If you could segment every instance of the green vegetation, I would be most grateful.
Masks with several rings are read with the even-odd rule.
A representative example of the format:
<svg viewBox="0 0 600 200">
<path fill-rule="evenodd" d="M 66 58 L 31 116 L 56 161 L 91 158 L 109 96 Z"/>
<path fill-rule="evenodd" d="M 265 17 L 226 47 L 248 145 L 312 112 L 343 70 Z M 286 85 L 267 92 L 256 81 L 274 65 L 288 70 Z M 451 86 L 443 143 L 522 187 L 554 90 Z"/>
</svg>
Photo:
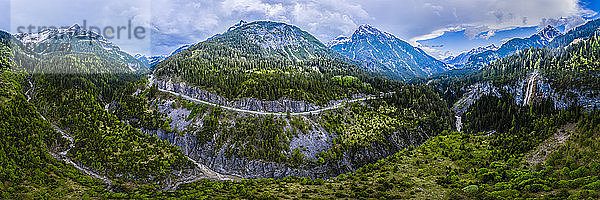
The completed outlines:
<svg viewBox="0 0 600 200">
<path fill-rule="evenodd" d="M 446 104 L 438 95 L 428 88 L 420 86 L 404 85 L 397 90 L 394 94 L 381 100 L 368 101 L 363 105 L 359 103 L 355 103 L 342 110 L 336 112 L 324 114 L 321 124 L 328 132 L 339 136 L 333 140 L 333 148 L 321 155 L 327 161 L 341 159 L 345 156 L 353 156 L 363 150 L 377 150 L 372 147 L 380 148 L 379 150 L 387 149 L 394 152 L 422 142 L 444 130 L 450 129 L 453 123 L 450 110 L 445 106 Z M 372 158 L 355 158 L 359 163 L 364 164 L 370 163 Z M 350 155 L 344 155 L 347 150 Z"/>
<path fill-rule="evenodd" d="M 118 101 L 113 109 L 109 108 L 109 111 L 116 115 L 119 119 L 126 120 L 132 127 L 141 128 L 148 130 L 154 130 L 161 129 L 170 132 L 174 132 L 169 125 L 170 121 L 163 113 L 159 113 L 155 103 L 150 101 L 157 95 L 156 87 L 152 87 L 148 89 L 145 88 L 147 81 L 139 80 L 139 81 L 127 83 L 121 90 L 117 91 L 115 101 Z M 135 95 L 138 91 L 142 94 Z"/>
<path fill-rule="evenodd" d="M 450 129 L 454 123 L 450 110 L 446 107 L 446 103 L 427 86 L 401 85 L 394 94 L 388 95 L 383 98 L 354 103 L 335 110 L 326 111 L 316 115 L 302 116 L 268 116 L 240 114 L 215 107 L 206 108 L 206 106 L 186 102 L 174 96 L 164 97 L 176 101 L 170 106 L 174 108 L 183 107 L 192 112 L 187 116 L 186 121 L 195 120 L 202 120 L 201 126 L 192 124 L 181 134 L 194 134 L 199 145 L 209 144 L 216 153 L 223 148 L 227 156 L 277 162 L 287 164 L 292 167 L 310 169 L 319 165 L 336 163 L 346 156 L 357 157 L 350 162 L 358 166 L 370 163 L 400 150 L 423 142 L 428 138 L 436 135 L 443 130 Z M 303 154 L 301 149 L 290 149 L 290 140 L 300 134 L 309 134 L 315 131 L 325 131 L 333 141 L 333 148 L 322 152 L 318 157 L 310 159 Z M 366 157 L 359 155 L 366 152 L 385 152 L 379 157 Z"/>
<path fill-rule="evenodd" d="M 328 199 L 337 198 L 360 199 L 600 199 L 600 112 L 597 108 L 569 105 L 568 109 L 557 109 L 551 99 L 538 98 L 530 104 L 522 106 L 501 86 L 514 84 L 536 70 L 543 74 L 556 91 L 589 90 L 596 94 L 599 89 L 600 39 L 595 37 L 558 49 L 529 49 L 495 62 L 482 70 L 457 78 L 447 75 L 426 84 L 403 84 L 367 75 L 355 66 L 323 51 L 316 59 L 287 47 L 280 51 L 261 49 L 260 45 L 247 43 L 240 31 L 236 37 L 221 37 L 199 44 L 159 65 L 156 75 L 178 78 L 232 99 L 250 97 L 271 100 L 285 97 L 324 104 L 330 100 L 344 98 L 356 93 L 375 94 L 384 91 L 395 91 L 382 99 L 351 103 L 341 108 L 310 116 L 259 116 L 232 112 L 224 109 L 191 103 L 158 91 L 157 87 L 145 88 L 147 82 L 137 73 L 107 73 L 124 69 L 96 55 L 52 55 L 48 57 L 31 56 L 10 43 L 5 35 L 0 46 L 0 134 L 0 197 L 4 199 L 98 198 L 165 199 Z M 192 166 L 180 149 L 154 137 L 143 134 L 140 130 L 165 130 L 170 133 L 195 134 L 199 144 L 210 144 L 226 151 L 227 155 L 268 162 L 284 163 L 293 168 L 310 169 L 334 166 L 348 160 L 352 172 L 327 179 L 295 178 L 224 181 L 202 180 L 181 185 L 176 191 L 161 191 L 158 187 Z M 485 95 L 473 103 L 463 116 L 463 132 L 452 132 L 454 121 L 449 106 L 462 95 L 460 88 L 482 81 L 489 82 L 501 89 L 500 96 Z M 316 129 L 325 129 L 332 140 L 332 147 L 313 158 L 305 156 L 303 147 L 290 149 L 290 140 L 300 134 L 305 134 Z M 70 165 L 53 158 L 71 143 L 53 129 L 54 124 L 74 138 L 73 146 L 65 156 L 115 181 L 108 192 L 102 182 L 86 176 Z M 157 108 L 167 100 L 177 99 L 170 107 L 183 107 L 190 111 L 186 121 L 201 122 L 202 126 L 193 126 L 184 131 L 171 130 L 169 118 Z M 21 72 L 41 72 L 46 69 L 76 71 L 82 74 L 54 74 Z M 287 55 L 301 56 L 305 59 L 291 60 Z M 277 53 L 288 52 L 285 57 Z"/>
<path fill-rule="evenodd" d="M 538 131 L 560 127 L 574 119 L 580 119 L 568 140 L 555 152 L 550 153 L 546 162 L 535 166 L 528 166 L 520 153 L 504 153 L 503 149 L 509 147 L 507 142 L 511 140 L 503 135 L 477 136 L 466 133 L 447 132 L 431 138 L 416 149 L 404 150 L 375 163 L 366 165 L 352 173 L 344 174 L 330 180 L 295 178 L 252 180 L 246 180 L 239 182 L 222 182 L 202 181 L 185 185 L 174 192 L 151 194 L 147 197 L 194 198 L 242 198 L 246 199 L 315 198 L 436 199 L 525 199 L 529 198 L 552 199 L 595 199 L 599 197 L 597 191 L 600 169 L 600 158 L 597 153 L 600 136 L 600 112 L 596 111 L 578 116 L 576 110 L 548 115 L 557 121 L 548 122 L 545 127 L 532 123 L 533 131 Z"/>
<path fill-rule="evenodd" d="M 103 193 L 105 189 L 101 181 L 96 180 L 81 173 L 73 167 L 55 159 L 49 154 L 48 150 L 61 148 L 68 143 L 60 134 L 54 131 L 48 122 L 40 117 L 35 107 L 27 102 L 20 85 L 25 80 L 26 76 L 3 70 L 0 74 L 0 117 L 2 121 L 0 125 L 0 132 L 2 136 L 0 140 L 0 198 L 7 199 L 24 199 L 61 197 L 70 198 L 79 198 L 85 195 Z"/>
<path fill-rule="evenodd" d="M 280 24 L 271 22 L 254 22 L 254 23 L 214 37 L 187 49 L 165 61 L 157 65 L 155 74 L 159 80 L 171 78 L 175 81 L 182 81 L 218 94 L 230 100 L 252 97 L 264 100 L 277 100 L 281 98 L 287 98 L 297 100 L 304 100 L 322 105 L 326 104 L 330 101 L 349 97 L 353 94 L 361 93 L 372 94 L 377 92 L 388 91 L 395 86 L 391 81 L 375 77 L 356 65 L 352 64 L 342 56 L 329 49 L 309 34 L 289 25 L 280 25 L 285 27 L 282 34 L 297 34 L 299 38 L 296 45 L 283 46 L 282 49 L 261 46 L 259 32 L 263 29 L 277 29 Z"/>
<path fill-rule="evenodd" d="M 46 117 L 67 131 L 75 140 L 74 148 L 69 152 L 68 156 L 88 167 L 100 171 L 113 178 L 118 177 L 133 180 L 160 180 L 172 174 L 174 170 L 182 170 L 189 165 L 180 150 L 153 137 L 145 135 L 131 125 L 149 129 L 168 127 L 155 113 L 149 112 L 145 102 L 135 97 L 121 98 L 118 105 L 120 109 L 116 112 L 116 116 L 106 111 L 100 102 L 102 99 L 97 97 L 102 93 L 96 91 L 106 91 L 90 80 L 101 82 L 110 81 L 110 78 L 104 79 L 100 77 L 82 77 L 78 75 L 63 75 L 59 77 L 48 75 L 38 75 L 36 79 L 36 88 L 41 91 L 36 99 L 36 104 L 40 107 L 49 109 L 43 112 Z M 125 124 L 122 120 L 129 120 L 131 124 Z M 124 80 L 113 76 L 114 80 Z M 121 120 L 117 116 L 126 117 Z M 141 104 L 136 104 L 136 101 L 141 101 Z M 113 102 L 108 97 L 108 102 Z M 143 105 L 137 108 L 136 105 Z M 117 84 L 109 84 L 113 86 Z"/>
<path fill-rule="evenodd" d="M 74 146 L 68 152 L 67 156 L 84 166 L 107 176 L 115 181 L 119 188 L 130 188 L 130 184 L 138 185 L 153 184 L 172 176 L 191 165 L 178 148 L 172 146 L 153 137 L 145 135 L 131 125 L 149 128 L 165 128 L 163 116 L 148 111 L 147 98 L 123 95 L 134 90 L 134 81 L 139 80 L 140 75 L 131 73 L 119 73 L 113 70 L 120 68 L 113 63 L 107 62 L 93 55 L 87 56 L 83 54 L 71 55 L 57 55 L 46 58 L 39 58 L 25 54 L 17 45 L 11 48 L 13 65 L 6 73 L 15 70 L 24 69 L 32 73 L 20 73 L 16 82 L 6 78 L 7 84 L 26 85 L 29 92 L 29 80 L 35 86 L 30 94 L 33 114 L 23 114 L 20 119 L 25 123 L 30 120 L 39 120 L 42 114 L 47 120 L 41 120 L 46 124 L 38 126 L 53 132 L 48 123 L 49 122 L 65 130 L 66 133 L 74 138 Z M 11 89 L 4 93 L 0 99 L 11 109 L 10 105 L 24 95 L 25 89 Z M 54 140 L 49 140 L 49 133 L 37 133 L 46 146 L 67 145 L 59 135 L 53 134 Z M 54 67 L 71 70 L 79 73 L 55 74 L 36 73 L 51 69 Z M 103 108 L 109 102 L 114 102 L 123 109 L 116 111 L 117 117 Z M 20 129 L 13 127 L 12 131 L 5 132 L 17 134 Z M 22 108 L 25 103 L 15 104 L 14 109 Z M 19 125 L 4 121 L 7 127 Z M 11 116 L 20 116 L 12 112 L 5 112 Z M 29 143 L 13 143 L 24 147 Z M 48 149 L 52 152 L 58 152 L 59 148 Z M 47 154 L 37 156 L 50 159 Z M 36 132 L 24 130 L 23 134 Z M 125 123 L 126 120 L 133 123 Z"/>
</svg>

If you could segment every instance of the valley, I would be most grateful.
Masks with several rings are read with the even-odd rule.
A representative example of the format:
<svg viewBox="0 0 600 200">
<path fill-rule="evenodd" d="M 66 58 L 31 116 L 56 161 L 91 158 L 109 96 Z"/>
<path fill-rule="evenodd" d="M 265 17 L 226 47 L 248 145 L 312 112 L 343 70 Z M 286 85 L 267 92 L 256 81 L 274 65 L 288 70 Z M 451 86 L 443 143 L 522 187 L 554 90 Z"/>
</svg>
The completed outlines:
<svg viewBox="0 0 600 200">
<path fill-rule="evenodd" d="M 163 56 L 131 55 L 99 34 L 78 26 L 16 34 L 0 31 L 0 133 L 0 199 L 393 199 L 600 199 L 600 145 L 600 44 L 598 20 L 591 20 L 576 28 L 562 32 L 549 25 L 530 37 L 509 39 L 501 46 L 480 47 L 441 61 L 398 37 L 369 25 L 359 25 L 350 37 L 340 36 L 327 43 L 297 26 L 282 21 L 241 21 L 225 31 L 196 43 L 182 46 Z M 69 51 L 43 47 L 55 43 L 68 43 L 73 48 Z"/>
</svg>

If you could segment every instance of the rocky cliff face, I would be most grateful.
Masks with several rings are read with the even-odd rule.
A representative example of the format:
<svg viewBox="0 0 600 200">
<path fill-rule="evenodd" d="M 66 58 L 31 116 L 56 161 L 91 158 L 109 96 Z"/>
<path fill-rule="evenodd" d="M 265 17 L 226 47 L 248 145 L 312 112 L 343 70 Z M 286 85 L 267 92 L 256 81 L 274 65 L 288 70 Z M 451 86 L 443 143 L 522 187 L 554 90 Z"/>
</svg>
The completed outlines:
<svg viewBox="0 0 600 200">
<path fill-rule="evenodd" d="M 463 89 L 463 90 L 467 90 L 466 91 L 461 99 L 460 99 L 454 104 L 453 109 L 459 116 L 465 113 L 469 107 L 484 95 L 491 95 L 499 97 L 501 96 L 498 89 L 490 82 L 480 82 Z"/>
<path fill-rule="evenodd" d="M 496 85 L 491 82 L 480 82 L 463 89 L 466 91 L 462 98 L 454 104 L 453 109 L 458 115 L 464 114 L 469 106 L 484 95 L 489 95 L 491 94 L 498 97 L 502 97 L 499 91 L 504 91 L 507 93 L 512 95 L 517 105 L 525 106 L 542 99 L 549 99 L 553 101 L 556 109 L 565 109 L 575 104 L 582 106 L 586 108 L 600 107 L 600 92 L 583 88 L 573 88 L 563 91 L 558 91 L 552 87 L 551 81 L 543 76 L 537 69 L 527 76 L 520 80 L 511 84 L 499 86 Z"/>
<path fill-rule="evenodd" d="M 188 96 L 192 98 L 220 105 L 246 110 L 262 112 L 273 112 L 277 113 L 296 112 L 303 112 L 319 110 L 324 107 L 333 106 L 348 99 L 344 99 L 331 101 L 326 105 L 322 107 L 312 103 L 308 103 L 304 101 L 298 101 L 286 99 L 281 99 L 277 101 L 264 101 L 253 98 L 247 98 L 235 101 L 230 101 L 223 97 L 199 88 L 188 85 L 183 82 L 177 83 L 169 79 L 168 81 L 158 80 L 156 82 L 157 88 L 170 91 Z M 353 99 L 366 97 L 368 95 L 360 94 L 356 94 L 351 98 Z"/>
<path fill-rule="evenodd" d="M 198 114 L 196 119 L 187 119 L 191 112 L 184 108 L 174 108 L 170 105 L 175 101 L 169 100 L 158 103 L 158 111 L 164 113 L 172 119 L 170 126 L 180 132 L 169 133 L 163 130 L 142 130 L 145 134 L 153 135 L 162 140 L 180 147 L 185 155 L 198 162 L 221 174 L 237 176 L 243 178 L 280 178 L 292 176 L 303 177 L 326 178 L 353 171 L 363 165 L 388 156 L 407 147 L 419 145 L 429 137 L 425 134 L 408 134 L 394 133 L 386 140 L 390 143 L 383 145 L 376 145 L 358 150 L 354 153 L 345 152 L 342 159 L 316 166 L 303 166 L 295 167 L 288 164 L 238 157 L 226 154 L 226 149 L 234 147 L 228 145 L 220 146 L 216 144 L 217 132 L 210 142 L 200 143 L 197 137 L 197 128 L 202 126 L 203 120 L 208 114 Z M 298 131 L 297 135 L 290 139 L 288 153 L 299 147 L 306 158 L 312 160 L 317 159 L 320 151 L 326 151 L 332 147 L 334 138 L 339 136 L 328 132 L 316 122 L 318 117 L 305 117 L 300 118 L 311 127 L 305 132 Z M 287 124 L 284 131 L 291 131 L 290 121 L 282 115 L 279 119 L 284 119 Z M 232 115 L 239 117 L 250 114 L 237 113 Z M 214 100 L 218 98 L 206 96 Z M 224 111 L 233 113 L 235 111 Z"/>
</svg>

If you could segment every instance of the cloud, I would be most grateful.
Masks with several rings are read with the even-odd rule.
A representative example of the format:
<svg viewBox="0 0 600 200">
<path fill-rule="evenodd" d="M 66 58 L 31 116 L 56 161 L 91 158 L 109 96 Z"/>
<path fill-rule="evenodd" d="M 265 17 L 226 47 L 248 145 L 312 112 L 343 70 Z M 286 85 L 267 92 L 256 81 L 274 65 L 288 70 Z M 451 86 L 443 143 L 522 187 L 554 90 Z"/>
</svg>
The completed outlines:
<svg viewBox="0 0 600 200">
<path fill-rule="evenodd" d="M 407 1 L 377 0 L 364 4 L 364 8 L 374 17 L 373 23 L 380 26 L 388 27 L 388 31 L 394 33 L 403 38 L 412 39 L 418 38 L 423 39 L 425 35 L 434 36 L 441 31 L 457 27 L 467 30 L 471 37 L 485 31 L 510 27 L 534 26 L 542 23 L 542 19 L 558 19 L 562 17 L 580 17 L 587 13 L 594 12 L 581 8 L 578 0 L 459 0 L 421 0 Z"/>
<path fill-rule="evenodd" d="M 311 33 L 324 42 L 330 40 L 339 35 L 349 35 L 361 24 L 370 24 L 414 44 L 417 39 L 425 39 L 435 37 L 452 30 L 464 30 L 468 37 L 474 37 L 483 32 L 511 27 L 521 27 L 548 24 L 567 23 L 570 28 L 585 22 L 581 16 L 594 16 L 596 12 L 582 8 L 579 0 L 136 0 L 130 1 L 106 0 L 101 2 L 93 0 L 53 0 L 45 1 L 21 0 L 10 1 L 22 5 L 30 12 L 11 14 L 11 22 L 20 22 L 25 21 L 38 24 L 43 22 L 46 16 L 66 24 L 79 23 L 84 17 L 90 21 L 101 21 L 108 22 L 124 18 L 131 19 L 152 28 L 152 54 L 165 54 L 183 44 L 198 42 L 225 31 L 230 26 L 243 19 L 247 21 L 262 20 L 280 21 L 295 25 Z M 152 5 L 149 13 L 144 5 Z M 69 13 L 59 15 L 54 13 Z"/>
<path fill-rule="evenodd" d="M 224 32 L 230 26 L 241 20 L 251 21 L 258 20 L 267 20 L 278 21 L 293 24 L 313 34 L 322 40 L 329 40 L 338 35 L 349 34 L 363 21 L 370 19 L 368 14 L 359 3 L 342 0 L 298 0 L 294 1 L 272 0 L 197 0 L 193 1 L 173 0 L 153 0 L 152 22 L 153 30 L 156 35 L 153 48 L 154 52 L 164 54 L 182 44 L 199 42 L 213 35 Z"/>
<path fill-rule="evenodd" d="M 273 19 L 280 21 L 288 21 L 287 16 L 285 16 L 286 10 L 281 3 L 267 3 L 260 0 L 226 0 L 221 3 L 223 12 L 227 15 L 231 16 L 233 13 L 246 14 L 257 13 L 257 14 L 266 16 Z"/>
</svg>

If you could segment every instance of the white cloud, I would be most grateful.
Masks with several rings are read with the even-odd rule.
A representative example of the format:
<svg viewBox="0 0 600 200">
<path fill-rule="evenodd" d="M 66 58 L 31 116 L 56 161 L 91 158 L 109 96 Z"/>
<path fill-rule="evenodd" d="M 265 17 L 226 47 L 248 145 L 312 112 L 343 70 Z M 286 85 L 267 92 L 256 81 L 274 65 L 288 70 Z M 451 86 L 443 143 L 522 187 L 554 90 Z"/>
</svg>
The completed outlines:
<svg viewBox="0 0 600 200">
<path fill-rule="evenodd" d="M 205 0 L 187 1 L 177 0 L 173 1 L 167 0 L 154 0 L 153 5 L 153 18 L 152 22 L 156 32 L 160 35 L 155 50 L 161 53 L 165 53 L 184 43 L 198 42 L 216 34 L 224 32 L 230 26 L 241 20 L 251 21 L 258 20 L 267 20 L 278 21 L 293 24 L 313 34 L 323 40 L 328 40 L 339 34 L 349 34 L 363 21 L 370 19 L 368 14 L 359 3 L 353 3 L 346 0 L 325 0 L 321 1 L 309 0 L 284 1 L 274 0 Z"/>
<path fill-rule="evenodd" d="M 588 16 L 596 13 L 580 8 L 578 0 L 136 0 L 130 1 L 108 0 L 101 2 L 90 0 L 50 0 L 48 1 L 37 1 L 26 6 L 29 11 L 36 14 L 19 13 L 11 15 L 11 21 L 25 21 L 38 24 L 44 22 L 44 15 L 68 24 L 82 21 L 82 16 L 89 21 L 106 21 L 117 20 L 115 16 L 134 19 L 139 24 L 151 25 L 156 36 L 153 40 L 154 53 L 164 54 L 184 43 L 196 43 L 216 34 L 224 32 L 230 26 L 242 19 L 247 21 L 262 20 L 280 21 L 296 25 L 313 34 L 325 42 L 339 35 L 350 35 L 358 25 L 368 23 L 413 43 L 418 39 L 424 39 L 438 36 L 449 30 L 465 30 L 470 38 L 482 32 L 510 27 L 534 26 L 540 24 L 556 24 L 563 21 L 573 27 L 583 22 L 582 15 Z M 13 0 L 10 2 L 24 5 L 34 0 Z M 147 2 L 151 2 L 151 12 L 146 11 Z M 66 13 L 58 15 L 54 13 Z"/>
<path fill-rule="evenodd" d="M 287 17 L 284 15 L 286 10 L 281 3 L 275 3 L 271 4 L 269 3 L 265 3 L 260 0 L 226 0 L 221 3 L 223 12 L 227 15 L 231 15 L 236 12 L 243 14 L 255 12 L 281 21 L 287 21 Z"/>
<path fill-rule="evenodd" d="M 543 19 L 576 18 L 581 19 L 581 15 L 589 15 L 592 11 L 581 9 L 578 0 L 423 0 L 407 1 L 377 0 L 365 4 L 365 8 L 375 18 L 373 23 L 380 26 L 389 26 L 389 31 L 412 41 L 438 35 L 446 30 L 458 27 L 467 31 L 469 38 L 486 31 L 514 27 L 533 26 L 541 24 Z M 581 21 L 575 25 L 579 25 Z"/>
</svg>

